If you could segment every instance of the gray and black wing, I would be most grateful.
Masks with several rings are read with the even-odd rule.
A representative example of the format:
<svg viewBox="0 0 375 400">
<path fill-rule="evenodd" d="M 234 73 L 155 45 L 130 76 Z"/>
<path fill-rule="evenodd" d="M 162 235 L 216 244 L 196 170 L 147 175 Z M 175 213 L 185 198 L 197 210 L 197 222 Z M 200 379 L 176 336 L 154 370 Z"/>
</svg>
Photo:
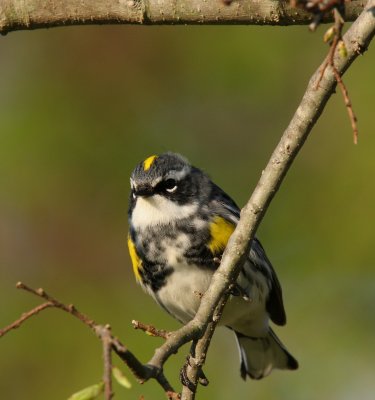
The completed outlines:
<svg viewBox="0 0 375 400">
<path fill-rule="evenodd" d="M 261 244 L 257 238 L 254 237 L 250 253 L 250 258 L 253 264 L 266 275 L 270 284 L 270 289 L 268 297 L 266 301 L 266 309 L 272 321 L 278 325 L 286 325 L 286 315 L 283 303 L 282 290 L 281 286 L 275 271 L 264 250 Z"/>
<path fill-rule="evenodd" d="M 282 291 L 281 286 L 274 269 L 258 239 L 254 237 L 249 257 L 254 267 L 264 274 L 266 276 L 269 283 L 269 295 L 266 302 L 266 309 L 272 321 L 278 325 L 286 325 L 286 315 L 283 303 Z M 240 210 L 236 203 L 220 188 L 217 185 L 213 184 L 213 189 L 211 195 L 210 205 L 214 214 L 219 215 L 226 220 L 236 225 L 240 217 Z"/>
</svg>

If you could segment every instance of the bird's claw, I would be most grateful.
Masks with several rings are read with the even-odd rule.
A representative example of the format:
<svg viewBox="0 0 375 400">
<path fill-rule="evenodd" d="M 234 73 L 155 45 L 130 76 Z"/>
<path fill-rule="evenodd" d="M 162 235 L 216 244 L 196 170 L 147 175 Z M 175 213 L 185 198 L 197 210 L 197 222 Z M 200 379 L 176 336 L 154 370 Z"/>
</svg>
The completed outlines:
<svg viewBox="0 0 375 400">
<path fill-rule="evenodd" d="M 187 356 L 186 361 L 180 371 L 180 382 L 185 386 L 191 391 L 194 392 L 196 389 L 196 385 L 191 381 L 187 375 L 187 367 L 191 365 L 190 360 L 190 356 Z M 199 369 L 198 374 L 198 382 L 203 386 L 207 386 L 209 383 L 209 381 L 202 370 L 203 369 Z"/>
</svg>

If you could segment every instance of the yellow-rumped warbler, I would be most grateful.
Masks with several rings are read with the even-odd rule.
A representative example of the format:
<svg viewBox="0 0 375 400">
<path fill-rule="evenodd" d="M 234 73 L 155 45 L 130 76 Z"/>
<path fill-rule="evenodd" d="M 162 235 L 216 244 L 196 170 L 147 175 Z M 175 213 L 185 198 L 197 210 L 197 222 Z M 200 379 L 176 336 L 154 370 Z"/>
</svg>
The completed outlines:
<svg viewBox="0 0 375 400">
<path fill-rule="evenodd" d="M 199 306 L 200 298 L 199 294 L 206 291 L 230 236 L 233 232 L 240 216 L 240 211 L 236 203 L 201 170 L 189 164 L 187 160 L 178 154 L 166 153 L 157 156 L 151 156 L 136 166 L 130 178 L 131 188 L 129 211 L 129 230 L 128 245 L 136 279 L 161 307 L 182 323 L 186 323 L 194 317 Z M 241 376 L 245 379 L 247 375 L 254 379 L 260 379 L 270 373 L 273 368 L 297 370 L 298 363 L 279 340 L 269 325 L 269 319 L 278 325 L 284 325 L 286 321 L 281 287 L 275 272 L 259 241 L 254 238 L 248 258 L 240 272 L 234 289 L 227 302 L 220 323 L 232 329 L 236 336 L 241 358 Z"/>
</svg>

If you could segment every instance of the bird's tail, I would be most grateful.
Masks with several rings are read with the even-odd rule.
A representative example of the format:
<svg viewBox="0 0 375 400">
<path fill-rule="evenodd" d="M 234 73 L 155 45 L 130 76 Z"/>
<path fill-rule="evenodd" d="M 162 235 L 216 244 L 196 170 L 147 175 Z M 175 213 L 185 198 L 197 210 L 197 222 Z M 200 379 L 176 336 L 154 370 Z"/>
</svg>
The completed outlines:
<svg viewBox="0 0 375 400">
<path fill-rule="evenodd" d="M 240 353 L 241 363 L 241 378 L 246 379 L 247 375 L 254 379 L 260 379 L 270 374 L 273 368 L 294 370 L 298 368 L 298 362 L 287 350 L 278 338 L 271 328 L 269 328 L 268 336 L 261 338 L 253 338 L 245 336 L 235 331 Z"/>
</svg>

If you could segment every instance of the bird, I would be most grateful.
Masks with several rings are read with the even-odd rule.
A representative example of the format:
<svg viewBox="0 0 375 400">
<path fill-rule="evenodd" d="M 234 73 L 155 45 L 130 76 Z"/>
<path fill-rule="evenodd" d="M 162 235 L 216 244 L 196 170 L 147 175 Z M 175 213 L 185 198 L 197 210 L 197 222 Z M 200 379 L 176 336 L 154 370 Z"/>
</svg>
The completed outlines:
<svg viewBox="0 0 375 400">
<path fill-rule="evenodd" d="M 190 164 L 186 158 L 177 153 L 168 152 L 148 157 L 135 166 L 130 178 L 130 194 L 128 214 L 128 248 L 136 281 L 169 314 L 184 325 L 194 318 L 200 304 L 202 294 L 208 289 L 213 274 L 218 267 L 228 241 L 240 218 L 240 210 L 236 203 L 200 169 Z M 258 239 L 254 237 L 248 254 L 224 308 L 220 323 L 234 332 L 240 355 L 240 373 L 242 378 L 260 379 L 270 374 L 273 369 L 296 370 L 299 363 L 288 351 L 270 326 L 270 321 L 279 326 L 286 325 L 286 317 L 281 286 L 274 269 Z"/>
</svg>

